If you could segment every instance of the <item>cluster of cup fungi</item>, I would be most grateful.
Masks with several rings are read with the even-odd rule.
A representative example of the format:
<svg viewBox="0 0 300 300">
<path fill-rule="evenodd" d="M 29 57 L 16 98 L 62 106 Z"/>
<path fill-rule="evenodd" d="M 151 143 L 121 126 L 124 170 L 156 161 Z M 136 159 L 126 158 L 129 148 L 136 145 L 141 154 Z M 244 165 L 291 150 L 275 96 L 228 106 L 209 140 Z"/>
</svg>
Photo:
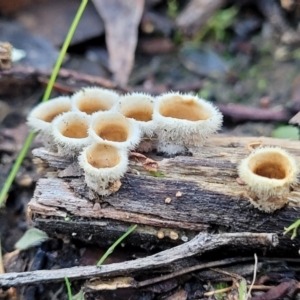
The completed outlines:
<svg viewBox="0 0 300 300">
<path fill-rule="evenodd" d="M 130 151 L 148 152 L 154 150 L 171 155 L 178 154 L 201 147 L 209 137 L 221 128 L 223 117 L 219 110 L 211 103 L 193 95 L 171 92 L 155 97 L 142 93 L 132 93 L 121 96 L 113 91 L 95 87 L 90 87 L 82 89 L 70 97 L 64 96 L 56 98 L 38 105 L 31 111 L 28 117 L 28 125 L 34 131 L 42 135 L 45 146 L 63 156 L 76 158 L 84 172 L 86 185 L 100 195 L 105 196 L 117 191 L 120 185 L 120 179 L 126 172 L 128 168 L 128 157 Z M 296 182 L 298 170 L 297 163 L 293 157 L 281 148 L 275 147 L 257 148 L 245 159 L 241 162 L 238 168 L 239 177 L 248 185 L 248 195 L 253 204 L 258 208 L 267 212 L 272 212 L 286 204 L 291 185 Z"/>
</svg>

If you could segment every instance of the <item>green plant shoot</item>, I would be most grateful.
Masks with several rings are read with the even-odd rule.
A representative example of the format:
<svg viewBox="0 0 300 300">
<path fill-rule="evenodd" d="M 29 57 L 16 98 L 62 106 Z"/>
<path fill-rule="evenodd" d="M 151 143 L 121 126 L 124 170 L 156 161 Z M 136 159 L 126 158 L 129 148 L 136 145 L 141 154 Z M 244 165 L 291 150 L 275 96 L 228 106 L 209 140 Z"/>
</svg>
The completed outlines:
<svg viewBox="0 0 300 300">
<path fill-rule="evenodd" d="M 133 225 L 113 244 L 105 253 L 98 262 L 97 265 L 98 266 L 100 266 L 106 259 L 112 252 L 113 254 L 114 249 L 129 235 L 136 229 L 137 225 Z"/>
<path fill-rule="evenodd" d="M 45 92 L 42 101 L 43 103 L 49 99 L 53 86 L 58 74 L 60 68 L 66 53 L 75 31 L 87 4 L 89 0 L 83 0 L 76 14 L 62 47 L 60 53 L 53 70 Z M 27 153 L 34 138 L 35 134 L 31 132 L 26 139 L 25 143 L 16 160 L 11 171 L 10 172 L 1 190 L 0 195 L 0 209 L 6 199 L 6 198 L 10 188 L 25 157 Z"/>
<path fill-rule="evenodd" d="M 284 228 L 284 230 L 285 230 L 283 234 L 285 235 L 286 234 L 291 231 L 292 231 L 292 234 L 291 239 L 293 239 L 297 236 L 297 232 L 298 228 L 300 225 L 300 219 L 298 219 L 298 220 L 291 224 L 288 228 Z"/>
</svg>

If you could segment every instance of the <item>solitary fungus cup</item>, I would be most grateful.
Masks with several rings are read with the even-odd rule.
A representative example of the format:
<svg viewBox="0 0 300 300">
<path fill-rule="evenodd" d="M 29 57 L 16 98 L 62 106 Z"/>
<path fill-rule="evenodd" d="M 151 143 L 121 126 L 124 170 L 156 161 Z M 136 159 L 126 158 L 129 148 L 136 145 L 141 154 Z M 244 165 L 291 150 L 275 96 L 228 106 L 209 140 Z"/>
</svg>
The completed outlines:
<svg viewBox="0 0 300 300">
<path fill-rule="evenodd" d="M 189 94 L 171 93 L 166 93 L 157 98 L 154 108 L 153 119 L 156 124 L 158 139 L 158 151 L 173 154 L 184 152 L 188 148 L 198 147 L 202 145 L 208 137 L 217 131 L 221 127 L 222 123 L 223 117 L 219 110 L 209 102 Z"/>
<path fill-rule="evenodd" d="M 91 143 L 91 139 L 88 134 L 88 129 L 90 125 L 91 116 L 78 112 L 71 111 L 63 114 L 54 119 L 52 126 L 52 133 L 54 141 L 57 145 L 59 154 L 64 155 L 70 157 L 75 156 L 86 146 Z"/>
<path fill-rule="evenodd" d="M 296 161 L 294 157 L 286 151 L 278 147 L 265 147 L 261 148 L 258 148 L 251 153 L 248 157 L 242 160 L 238 168 L 239 177 L 248 185 L 248 195 L 251 202 L 254 206 L 261 210 L 269 213 L 281 208 L 288 202 L 288 198 L 290 191 L 291 185 L 296 182 L 299 169 Z"/>
<path fill-rule="evenodd" d="M 89 87 L 82 89 L 76 93 L 72 97 L 72 110 L 77 111 L 83 112 L 90 115 L 96 112 L 101 111 L 105 111 L 110 110 L 117 102 L 120 96 L 115 92 L 110 90 L 94 87 Z"/>
<path fill-rule="evenodd" d="M 90 136 L 94 142 L 101 142 L 105 141 L 107 144 L 114 145 L 118 147 L 130 150 L 134 149 L 139 143 L 141 138 L 141 132 L 138 125 L 118 112 L 112 111 L 108 111 L 106 112 L 99 112 L 94 114 L 92 118 L 92 122 L 88 132 Z"/>
<path fill-rule="evenodd" d="M 155 98 L 154 98 L 147 94 L 141 93 L 133 93 L 121 97 L 116 107 L 119 112 L 126 117 L 132 119 L 134 123 L 138 125 L 142 133 L 142 139 L 139 145 L 137 150 L 141 152 L 149 152 L 155 148 L 155 142 L 150 138 L 153 136 L 156 126 L 156 125 L 152 117 L 154 108 Z"/>
<path fill-rule="evenodd" d="M 105 196 L 117 191 L 121 187 L 120 179 L 125 173 L 127 171 L 128 163 L 128 158 L 127 151 L 106 143 L 102 142 L 103 143 L 94 143 L 87 147 L 83 150 L 79 157 L 79 164 L 84 171 L 85 175 L 85 181 L 88 187 L 95 191 L 100 195 Z"/>
<path fill-rule="evenodd" d="M 27 119 L 27 123 L 31 130 L 35 132 L 39 132 L 42 137 L 42 140 L 47 148 L 53 149 L 54 145 L 52 135 L 51 133 L 52 129 L 52 122 L 58 115 L 62 114 L 71 110 L 71 99 L 65 96 L 61 96 L 53 99 L 46 102 L 43 102 L 36 106 L 29 114 Z"/>
</svg>

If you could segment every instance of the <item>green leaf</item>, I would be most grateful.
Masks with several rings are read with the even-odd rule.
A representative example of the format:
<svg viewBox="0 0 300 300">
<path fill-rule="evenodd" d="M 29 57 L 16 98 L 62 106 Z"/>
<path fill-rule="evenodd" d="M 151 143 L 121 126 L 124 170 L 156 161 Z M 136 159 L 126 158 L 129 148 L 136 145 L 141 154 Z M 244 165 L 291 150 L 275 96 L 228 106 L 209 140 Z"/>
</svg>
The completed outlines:
<svg viewBox="0 0 300 300">
<path fill-rule="evenodd" d="M 299 129 L 296 127 L 289 125 L 285 125 L 279 127 L 272 132 L 272 137 L 276 138 L 285 139 L 295 140 L 299 140 Z"/>
<path fill-rule="evenodd" d="M 226 283 L 221 282 L 217 284 L 215 285 L 217 286 L 213 286 L 217 291 L 228 287 L 228 284 Z M 226 293 L 217 293 L 213 296 L 217 299 L 215 300 L 221 300 L 225 299 L 226 295 Z"/>
<path fill-rule="evenodd" d="M 17 249 L 24 250 L 38 245 L 49 238 L 47 234 L 44 232 L 40 230 L 35 228 L 28 229 L 25 233 L 14 246 Z"/>
<path fill-rule="evenodd" d="M 72 299 L 75 300 L 84 300 L 84 293 L 82 289 L 75 295 L 74 295 Z"/>
</svg>

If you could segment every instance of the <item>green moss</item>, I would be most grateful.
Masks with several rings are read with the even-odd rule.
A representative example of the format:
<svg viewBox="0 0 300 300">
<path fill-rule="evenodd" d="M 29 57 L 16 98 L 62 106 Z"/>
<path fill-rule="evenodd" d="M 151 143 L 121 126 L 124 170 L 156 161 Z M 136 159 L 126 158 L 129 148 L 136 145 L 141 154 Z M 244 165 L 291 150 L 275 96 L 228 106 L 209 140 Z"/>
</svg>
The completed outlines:
<svg viewBox="0 0 300 300">
<path fill-rule="evenodd" d="M 161 171 L 149 171 L 149 174 L 155 177 L 161 178 L 165 177 L 165 174 Z"/>
</svg>

